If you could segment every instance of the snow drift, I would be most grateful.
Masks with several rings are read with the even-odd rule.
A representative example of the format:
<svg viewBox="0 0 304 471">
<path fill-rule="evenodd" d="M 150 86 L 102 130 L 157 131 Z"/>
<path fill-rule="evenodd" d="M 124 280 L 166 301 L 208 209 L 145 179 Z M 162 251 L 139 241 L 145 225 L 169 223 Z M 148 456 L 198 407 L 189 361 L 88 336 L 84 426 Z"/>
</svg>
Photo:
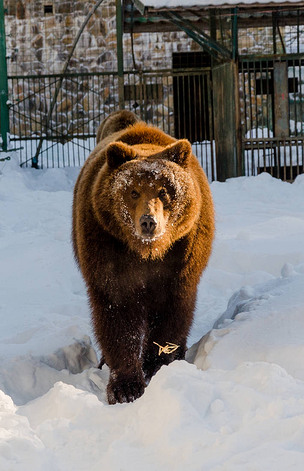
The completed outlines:
<svg viewBox="0 0 304 471">
<path fill-rule="evenodd" d="M 0 469 L 16 471 L 117 470 L 254 470 L 302 470 L 304 463 L 304 228 L 304 177 L 298 177 L 294 184 L 283 183 L 265 174 L 256 177 L 235 179 L 211 185 L 216 208 L 217 230 L 213 255 L 200 285 L 195 322 L 190 336 L 188 357 L 194 364 L 183 361 L 162 368 L 152 380 L 143 397 L 131 404 L 108 406 L 104 397 L 108 371 L 95 368 L 99 354 L 93 342 L 89 310 L 84 286 L 73 259 L 70 240 L 72 189 L 79 169 L 21 170 L 13 160 L 0 165 L 0 306 L 1 320 L 0 347 Z"/>
</svg>

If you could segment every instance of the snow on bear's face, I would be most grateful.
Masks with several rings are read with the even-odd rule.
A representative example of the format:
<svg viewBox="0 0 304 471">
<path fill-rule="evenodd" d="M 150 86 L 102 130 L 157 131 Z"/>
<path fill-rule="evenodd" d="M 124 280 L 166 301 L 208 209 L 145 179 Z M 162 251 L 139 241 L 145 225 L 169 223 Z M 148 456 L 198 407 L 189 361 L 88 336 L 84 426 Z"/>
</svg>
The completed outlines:
<svg viewBox="0 0 304 471">
<path fill-rule="evenodd" d="M 187 141 L 178 141 L 157 153 L 153 147 L 154 154 L 147 155 L 147 147 L 141 152 L 140 146 L 128 146 L 122 143 L 111 143 L 107 152 L 108 166 L 110 171 L 109 198 L 113 219 L 107 228 L 111 234 L 120 239 L 128 245 L 130 249 L 136 252 L 144 259 L 151 259 L 162 258 L 173 242 L 186 235 L 190 230 L 199 213 L 199 199 L 192 179 L 186 165 L 187 154 L 191 153 L 191 148 Z"/>
</svg>

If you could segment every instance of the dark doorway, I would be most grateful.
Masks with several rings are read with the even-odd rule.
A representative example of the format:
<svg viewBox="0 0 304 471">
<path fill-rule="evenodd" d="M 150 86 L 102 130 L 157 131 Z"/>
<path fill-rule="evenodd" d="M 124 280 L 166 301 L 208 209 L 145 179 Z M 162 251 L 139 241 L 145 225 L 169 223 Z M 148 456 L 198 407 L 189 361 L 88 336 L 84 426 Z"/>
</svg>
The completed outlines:
<svg viewBox="0 0 304 471">
<path fill-rule="evenodd" d="M 206 140 L 210 141 L 213 137 L 212 97 L 211 96 L 211 59 L 209 55 L 203 52 L 181 52 L 172 54 L 173 75 L 174 109 L 174 126 L 176 138 L 187 138 L 191 142 L 202 142 Z"/>
</svg>

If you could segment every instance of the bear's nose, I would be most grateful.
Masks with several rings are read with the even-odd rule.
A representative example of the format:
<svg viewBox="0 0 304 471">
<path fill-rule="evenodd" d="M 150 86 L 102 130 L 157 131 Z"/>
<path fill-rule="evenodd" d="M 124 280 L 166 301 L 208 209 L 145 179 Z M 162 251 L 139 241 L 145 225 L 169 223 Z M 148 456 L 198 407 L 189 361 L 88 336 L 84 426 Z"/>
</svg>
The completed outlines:
<svg viewBox="0 0 304 471">
<path fill-rule="evenodd" d="M 147 235 L 151 235 L 154 233 L 157 223 L 154 217 L 150 215 L 142 215 L 140 219 L 140 223 L 141 229 L 143 234 Z"/>
</svg>

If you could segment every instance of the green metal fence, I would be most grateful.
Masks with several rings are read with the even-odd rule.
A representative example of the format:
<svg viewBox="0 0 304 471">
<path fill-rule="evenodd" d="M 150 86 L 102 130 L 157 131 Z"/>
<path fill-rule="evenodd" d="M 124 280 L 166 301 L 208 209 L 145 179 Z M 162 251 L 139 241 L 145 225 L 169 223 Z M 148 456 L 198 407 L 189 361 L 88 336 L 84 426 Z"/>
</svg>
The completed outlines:
<svg viewBox="0 0 304 471">
<path fill-rule="evenodd" d="M 15 76 L 8 77 L 10 104 L 11 141 L 18 147 L 23 147 L 19 152 L 20 166 L 52 167 L 81 166 L 94 147 L 97 128 L 102 120 L 112 112 L 119 109 L 118 73 L 87 73 L 83 74 Z M 201 70 L 188 69 L 176 72 L 171 70 L 152 72 L 129 72 L 124 74 L 124 93 L 125 107 L 135 112 L 143 120 L 162 129 L 167 133 L 177 137 L 186 137 L 192 142 L 193 149 L 211 181 L 216 178 L 215 152 L 213 134 L 213 122 L 211 88 L 211 69 Z M 54 106 L 52 101 L 59 82 L 60 89 Z"/>
<path fill-rule="evenodd" d="M 6 61 L 6 39 L 5 34 L 4 11 L 3 0 L 0 0 L 0 132 L 0 136 L 1 140 L 0 147 L 3 151 L 7 151 L 8 143 L 9 121 L 7 102 L 8 100 L 7 70 Z"/>
<path fill-rule="evenodd" d="M 10 123 L 11 141 L 17 143 L 16 147 L 24 147 L 19 152 L 20 166 L 54 167 L 77 166 L 82 165 L 84 161 L 94 146 L 96 131 L 99 124 L 109 113 L 117 108 L 117 102 L 115 92 L 117 85 L 117 76 L 111 73 L 95 74 L 80 74 L 52 75 L 14 76 L 8 78 L 9 92 L 11 98 L 10 115 Z M 54 97 L 58 84 L 61 85 L 54 105 L 53 101 Z"/>
<path fill-rule="evenodd" d="M 284 56 L 274 56 L 250 58 L 242 57 L 239 68 L 241 121 L 242 127 L 242 144 L 244 160 L 245 175 L 256 175 L 265 171 L 276 177 L 286 180 L 293 181 L 297 175 L 304 173 L 304 54 L 289 55 Z"/>
<path fill-rule="evenodd" d="M 96 131 L 101 121 L 112 112 L 120 109 L 118 74 L 114 72 L 56 75 L 8 76 L 8 88 L 10 107 L 9 114 L 12 146 L 18 149 L 20 166 L 52 167 L 81 166 L 95 145 Z M 264 171 L 282 179 L 291 181 L 304 170 L 304 55 L 289 56 L 284 60 L 273 56 L 257 59 L 243 57 L 239 62 L 239 80 L 243 166 L 245 175 L 256 175 Z M 181 69 L 124 73 L 123 93 L 125 107 L 133 111 L 143 120 L 178 138 L 187 137 L 192 144 L 193 150 L 211 181 L 216 179 L 216 159 L 213 112 L 212 72 L 210 67 L 198 69 Z M 58 84 L 60 88 L 54 101 Z"/>
</svg>

